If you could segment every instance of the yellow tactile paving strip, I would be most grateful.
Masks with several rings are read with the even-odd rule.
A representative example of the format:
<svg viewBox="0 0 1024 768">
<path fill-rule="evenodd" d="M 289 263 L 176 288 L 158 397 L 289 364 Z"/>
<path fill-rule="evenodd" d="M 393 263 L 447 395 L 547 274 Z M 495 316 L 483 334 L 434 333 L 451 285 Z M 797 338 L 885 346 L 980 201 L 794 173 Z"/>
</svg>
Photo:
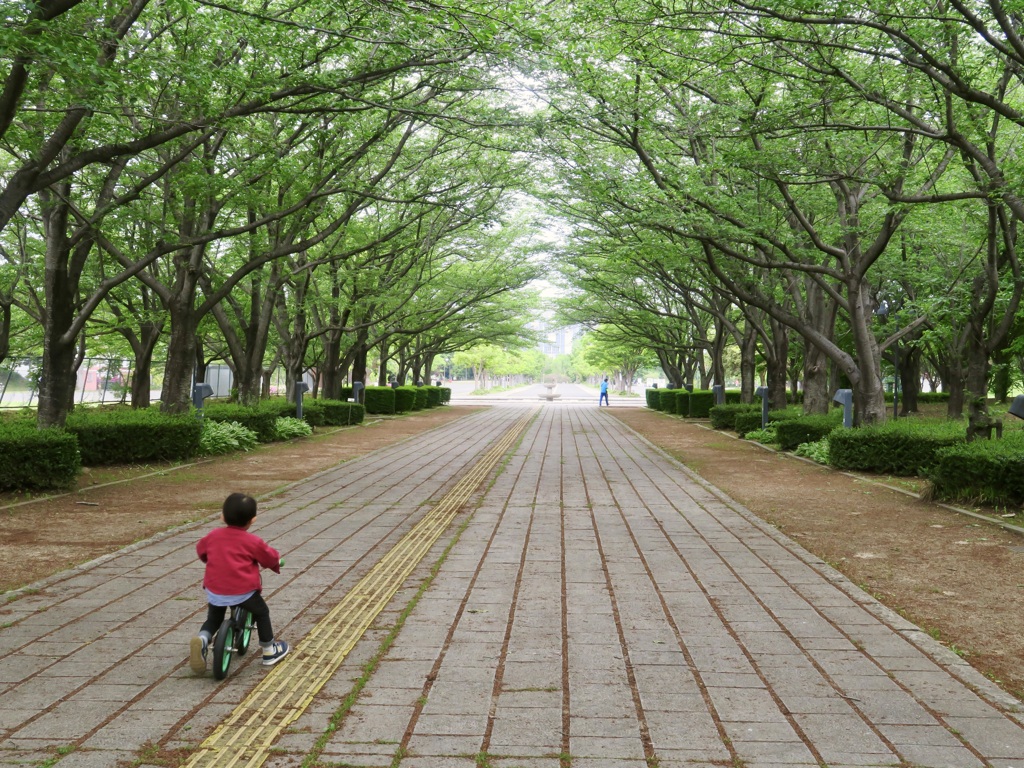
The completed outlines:
<svg viewBox="0 0 1024 768">
<path fill-rule="evenodd" d="M 232 713 L 203 743 L 185 768 L 247 766 L 260 766 L 268 759 L 272 746 L 285 728 L 300 716 L 426 554 L 447 528 L 462 507 L 516 441 L 534 415 L 529 413 L 510 427 L 495 444 L 436 506 L 404 536 L 338 604 L 332 609 L 294 649 L 287 660 L 274 667 Z"/>
</svg>

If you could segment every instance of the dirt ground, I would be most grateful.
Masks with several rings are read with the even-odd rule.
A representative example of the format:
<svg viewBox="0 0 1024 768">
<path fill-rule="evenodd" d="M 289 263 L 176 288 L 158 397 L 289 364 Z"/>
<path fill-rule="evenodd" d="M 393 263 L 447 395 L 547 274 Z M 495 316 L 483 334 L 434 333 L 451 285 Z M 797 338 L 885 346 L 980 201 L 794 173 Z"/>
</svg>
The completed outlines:
<svg viewBox="0 0 1024 768">
<path fill-rule="evenodd" d="M 639 407 L 607 410 L 764 519 L 848 576 L 852 581 L 935 636 L 1017 697 L 1024 696 L 1024 537 L 868 482 L 786 456 L 691 423 Z M 375 419 L 359 427 L 319 431 L 313 438 L 261 447 L 252 453 L 217 458 L 179 467 L 118 468 L 86 472 L 73 493 L 39 499 L 0 494 L 0 583 L 0 591 L 14 589 L 71 566 L 83 563 L 165 529 L 214 514 L 227 494 L 238 489 L 262 498 L 297 480 L 379 448 L 404 440 L 474 411 L 476 407 L 452 406 L 397 418 Z"/>
</svg>

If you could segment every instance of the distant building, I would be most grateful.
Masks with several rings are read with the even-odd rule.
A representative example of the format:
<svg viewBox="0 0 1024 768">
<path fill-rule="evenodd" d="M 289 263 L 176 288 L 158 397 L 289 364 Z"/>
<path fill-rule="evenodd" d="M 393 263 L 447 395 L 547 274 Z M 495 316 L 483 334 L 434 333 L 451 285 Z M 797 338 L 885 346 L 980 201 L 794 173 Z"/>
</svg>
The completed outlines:
<svg viewBox="0 0 1024 768">
<path fill-rule="evenodd" d="M 555 328 L 550 328 L 541 321 L 536 321 L 529 327 L 546 337 L 539 344 L 539 348 L 542 353 L 549 356 L 554 356 L 571 354 L 574 340 L 580 336 L 580 326 L 574 326 Z"/>
</svg>

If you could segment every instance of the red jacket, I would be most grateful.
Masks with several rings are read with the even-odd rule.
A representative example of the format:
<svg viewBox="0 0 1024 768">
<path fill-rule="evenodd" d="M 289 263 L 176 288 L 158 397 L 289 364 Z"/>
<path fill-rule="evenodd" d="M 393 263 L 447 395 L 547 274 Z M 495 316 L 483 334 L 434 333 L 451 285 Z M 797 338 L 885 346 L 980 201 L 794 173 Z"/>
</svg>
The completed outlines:
<svg viewBox="0 0 1024 768">
<path fill-rule="evenodd" d="M 199 559 L 206 564 L 204 587 L 215 594 L 224 595 L 238 595 L 259 590 L 261 586 L 260 566 L 280 573 L 280 554 L 259 537 L 239 527 L 223 526 L 213 530 L 201 539 L 196 546 Z"/>
</svg>

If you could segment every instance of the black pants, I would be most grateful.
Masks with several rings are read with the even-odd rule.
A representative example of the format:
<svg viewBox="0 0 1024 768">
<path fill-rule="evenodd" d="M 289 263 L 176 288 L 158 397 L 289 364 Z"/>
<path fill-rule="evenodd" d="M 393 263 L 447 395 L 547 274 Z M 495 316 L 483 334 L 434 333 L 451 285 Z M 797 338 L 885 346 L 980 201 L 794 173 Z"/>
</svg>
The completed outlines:
<svg viewBox="0 0 1024 768">
<path fill-rule="evenodd" d="M 260 645 L 266 645 L 275 640 L 271 622 L 269 608 L 258 591 L 239 605 L 252 613 L 256 624 Z M 212 637 L 220 627 L 224 619 L 227 608 L 223 606 L 215 606 L 208 603 L 208 612 L 206 620 L 202 626 L 201 631 L 205 631 Z"/>
</svg>

